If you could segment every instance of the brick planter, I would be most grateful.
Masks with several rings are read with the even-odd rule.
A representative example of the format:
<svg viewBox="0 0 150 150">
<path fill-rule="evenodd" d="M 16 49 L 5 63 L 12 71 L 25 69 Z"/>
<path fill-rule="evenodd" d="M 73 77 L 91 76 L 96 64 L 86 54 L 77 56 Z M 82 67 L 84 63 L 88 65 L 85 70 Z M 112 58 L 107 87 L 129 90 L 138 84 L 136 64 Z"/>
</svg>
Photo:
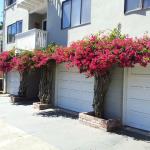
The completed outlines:
<svg viewBox="0 0 150 150">
<path fill-rule="evenodd" d="M 25 97 L 16 96 L 12 95 L 14 96 L 11 96 L 11 101 L 13 104 L 18 103 L 24 103 L 25 101 L 29 101 L 29 99 Z"/>
<path fill-rule="evenodd" d="M 47 109 L 52 108 L 52 105 L 48 104 L 45 104 L 38 102 L 37 103 L 33 103 L 33 107 L 34 109 L 43 110 Z"/>
<path fill-rule="evenodd" d="M 94 113 L 92 112 L 88 112 L 90 113 L 80 113 L 79 116 L 79 121 L 84 124 L 92 127 L 102 129 L 108 132 L 112 131 L 116 129 L 121 128 L 121 122 L 118 120 L 112 119 L 108 119 L 108 120 L 100 118 L 94 117 Z"/>
</svg>

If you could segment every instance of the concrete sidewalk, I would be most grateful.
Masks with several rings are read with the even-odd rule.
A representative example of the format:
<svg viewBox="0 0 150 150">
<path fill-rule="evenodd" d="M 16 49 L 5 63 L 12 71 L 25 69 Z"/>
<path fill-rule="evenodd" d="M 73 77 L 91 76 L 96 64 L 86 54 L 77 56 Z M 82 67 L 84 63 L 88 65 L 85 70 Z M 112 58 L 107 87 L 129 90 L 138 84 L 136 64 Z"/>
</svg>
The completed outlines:
<svg viewBox="0 0 150 150">
<path fill-rule="evenodd" d="M 72 118 L 72 116 L 68 116 L 64 114 L 50 110 L 38 112 L 33 109 L 31 105 L 12 105 L 9 101 L 9 97 L 0 97 L 0 120 L 2 120 L 2 124 L 0 121 L 0 150 L 33 150 L 31 149 L 38 150 L 47 150 L 50 146 L 50 150 L 54 147 L 60 150 L 134 150 L 132 149 L 141 150 L 150 150 L 150 145 L 149 141 L 143 141 L 133 138 L 121 135 L 110 133 L 106 133 L 106 132 L 82 125 L 76 118 Z M 5 122 L 11 126 L 15 127 L 9 127 L 11 132 L 7 132 L 7 130 L 3 126 L 3 122 Z M 16 137 L 16 141 L 11 142 L 9 139 L 14 140 Z M 1 148 L 1 146 L 5 146 L 7 148 Z M 16 147 L 19 145 L 24 148 Z M 17 131 L 17 133 L 13 134 L 14 131 Z M 8 142 L 10 144 L 4 144 Z M 7 124 L 6 127 L 7 129 Z"/>
<path fill-rule="evenodd" d="M 14 127 L 8 125 L 2 121 L 0 121 L 0 150 L 55 150 L 57 149 L 53 147 L 47 143 L 42 141 L 39 139 L 24 132 Z"/>
</svg>

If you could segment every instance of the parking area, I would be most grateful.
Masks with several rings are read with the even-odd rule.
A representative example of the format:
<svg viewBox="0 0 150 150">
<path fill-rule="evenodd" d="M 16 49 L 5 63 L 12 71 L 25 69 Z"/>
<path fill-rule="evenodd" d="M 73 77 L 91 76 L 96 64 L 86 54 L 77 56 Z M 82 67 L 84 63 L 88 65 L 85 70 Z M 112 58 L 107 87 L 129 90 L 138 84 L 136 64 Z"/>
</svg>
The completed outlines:
<svg viewBox="0 0 150 150">
<path fill-rule="evenodd" d="M 52 148 L 60 150 L 121 150 L 134 150 L 132 149 L 141 150 L 150 150 L 150 144 L 148 140 L 144 140 L 136 138 L 114 133 L 108 133 L 102 130 L 95 129 L 87 126 L 82 125 L 78 120 L 76 115 L 71 115 L 63 111 L 50 109 L 45 111 L 38 111 L 33 109 L 32 105 L 12 105 L 10 102 L 10 98 L 2 96 L 0 98 L 0 130 L 5 129 L 3 128 L 3 123 L 11 127 L 10 132 L 10 137 L 7 135 L 8 138 L 14 139 L 11 136 L 12 131 L 19 130 L 26 138 L 20 139 L 20 142 L 16 142 L 17 145 L 22 146 L 24 140 L 26 141 L 28 136 L 28 142 L 31 144 L 28 144 L 28 150 L 32 150 L 32 144 L 38 143 L 38 139 L 42 144 L 38 144 L 44 147 L 39 150 L 47 150 Z M 19 150 L 17 148 L 11 149 L 11 141 L 8 150 Z M 0 135 L 0 139 L 5 139 L 4 135 Z M 3 142 L 0 142 L 0 147 L 2 146 Z M 2 131 L 7 133 L 7 130 Z M 45 149 L 44 145 L 48 146 Z M 32 141 L 32 136 L 34 140 Z"/>
</svg>

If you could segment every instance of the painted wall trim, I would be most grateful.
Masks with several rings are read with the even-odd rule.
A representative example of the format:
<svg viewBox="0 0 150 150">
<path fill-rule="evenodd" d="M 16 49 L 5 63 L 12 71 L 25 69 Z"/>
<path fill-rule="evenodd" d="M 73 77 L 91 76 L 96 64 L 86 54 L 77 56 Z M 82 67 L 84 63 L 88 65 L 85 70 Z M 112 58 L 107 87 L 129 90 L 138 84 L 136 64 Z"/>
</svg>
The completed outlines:
<svg viewBox="0 0 150 150">
<path fill-rule="evenodd" d="M 54 98 L 55 96 L 54 101 L 55 106 L 58 106 L 58 65 L 56 63 L 55 76 L 55 95 Z"/>
<path fill-rule="evenodd" d="M 128 69 L 126 68 L 124 68 L 124 72 L 123 85 L 123 104 L 122 109 L 123 107 L 122 111 L 123 109 L 122 117 L 122 121 L 123 125 L 126 125 L 126 121 L 127 109 L 127 94 L 128 80 Z"/>
<path fill-rule="evenodd" d="M 3 93 L 6 94 L 7 92 L 7 74 L 4 74 L 3 81 Z"/>
</svg>

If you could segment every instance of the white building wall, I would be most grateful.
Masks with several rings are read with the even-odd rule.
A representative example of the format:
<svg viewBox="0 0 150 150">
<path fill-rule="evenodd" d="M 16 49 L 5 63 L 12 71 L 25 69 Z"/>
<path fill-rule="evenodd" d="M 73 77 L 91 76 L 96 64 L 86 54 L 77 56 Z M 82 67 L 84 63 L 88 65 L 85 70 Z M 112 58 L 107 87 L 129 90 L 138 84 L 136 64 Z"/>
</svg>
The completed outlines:
<svg viewBox="0 0 150 150">
<path fill-rule="evenodd" d="M 124 1 L 126 0 L 112 0 L 108 1 L 98 0 L 91 0 L 92 4 L 91 5 L 91 24 L 85 25 L 79 27 L 75 27 L 70 29 L 61 29 L 61 4 L 63 0 L 49 0 L 48 19 L 49 43 L 51 41 L 55 41 L 61 44 L 68 44 L 72 42 L 73 41 L 81 39 L 86 36 L 90 35 L 92 33 L 96 33 L 100 31 L 113 29 L 114 28 L 120 23 L 121 25 L 121 29 L 122 33 L 128 34 L 132 36 L 140 36 L 144 34 L 146 32 L 150 32 L 149 23 L 150 25 L 150 19 L 149 21 L 150 14 L 150 10 L 148 9 L 141 11 L 131 12 L 133 13 L 128 14 L 124 14 Z"/>
<path fill-rule="evenodd" d="M 81 39 L 85 36 L 86 36 L 92 33 L 96 33 L 101 30 L 107 29 L 111 29 L 117 26 L 117 25 L 120 21 L 120 19 L 118 19 L 118 12 L 120 12 L 124 10 L 120 7 L 120 0 L 111 1 L 108 3 L 107 1 L 105 2 L 101 0 L 91 0 L 92 2 L 92 6 L 91 11 L 92 15 L 91 20 L 91 24 L 79 27 L 74 27 L 76 28 L 62 30 L 61 27 L 61 9 L 60 11 L 62 1 L 60 1 L 50 0 L 48 14 L 48 26 L 49 38 L 49 42 L 52 41 L 56 42 L 60 44 L 67 45 L 71 43 L 73 41 Z M 118 69 L 116 68 L 113 73 L 113 77 L 106 100 L 106 106 L 105 108 L 106 112 L 106 116 L 113 118 L 117 118 L 121 119 L 122 115 L 122 110 L 123 84 L 123 71 L 122 69 Z M 113 10 L 113 16 L 110 12 L 110 10 Z M 92 98 L 91 102 L 94 99 Z M 123 16 L 123 12 L 121 13 Z M 92 79 L 93 81 L 94 83 L 94 79 Z M 114 6 L 114 11 L 113 9 Z"/>
<path fill-rule="evenodd" d="M 150 25 L 150 10 L 137 11 L 129 14 L 124 14 L 124 1 L 126 0 L 111 0 L 107 1 L 101 0 L 91 0 L 92 4 L 91 5 L 91 24 L 85 25 L 79 27 L 75 27 L 70 29 L 61 29 L 61 6 L 62 0 L 49 0 L 48 19 L 48 28 L 49 36 L 48 41 L 51 42 L 51 41 L 56 42 L 60 44 L 67 45 L 74 41 L 81 39 L 84 37 L 94 33 L 96 33 L 103 30 L 109 30 L 115 28 L 119 24 L 121 24 L 121 29 L 122 33 L 131 35 L 132 36 L 141 36 L 146 32 L 150 32 L 149 23 Z M 122 118 L 122 113 L 123 85 L 123 69 L 116 68 L 113 73 L 113 77 L 106 100 L 106 115 L 112 118 Z"/>
<path fill-rule="evenodd" d="M 120 22 L 121 26 L 121 29 L 122 33 L 127 34 L 128 34 L 131 36 L 141 36 L 145 33 L 147 32 L 150 33 L 150 27 L 149 29 L 150 19 L 149 21 L 150 15 L 150 10 L 148 9 L 146 10 L 133 12 L 129 14 L 124 14 L 124 4 L 125 0 L 111 0 L 108 2 L 109 1 L 99 0 L 91 0 L 92 4 L 91 13 L 91 24 L 79 27 L 73 28 L 68 30 L 68 43 L 72 42 L 72 41 L 81 39 L 81 38 L 90 34 L 96 33 L 100 31 L 106 30 L 110 30 L 116 27 Z"/>
<path fill-rule="evenodd" d="M 11 50 L 17 45 L 14 43 L 9 43 L 8 45 L 7 40 L 7 27 L 12 24 L 16 22 L 17 21 L 22 20 L 23 22 L 22 32 L 28 31 L 28 19 L 29 21 L 28 17 L 29 17 L 28 11 L 25 10 L 20 8 L 19 7 L 18 9 L 16 4 L 13 5 L 9 7 L 6 7 L 4 10 L 4 45 L 3 43 L 4 47 L 3 50 L 6 51 Z M 12 71 L 14 72 L 7 73 L 6 77 L 5 78 L 5 82 L 6 84 L 4 88 L 4 92 L 7 92 L 11 94 L 16 94 L 14 95 L 18 94 L 18 90 L 20 82 L 20 78 L 19 73 Z"/>
<path fill-rule="evenodd" d="M 91 20 L 91 24 L 85 25 L 86 26 L 77 27 L 70 29 L 61 30 L 61 5 L 63 0 L 49 0 L 48 9 L 47 19 L 48 21 L 47 26 L 48 24 L 48 41 L 51 42 L 55 42 L 59 44 L 67 45 L 71 43 L 73 41 L 81 39 L 85 36 L 86 36 L 92 33 L 97 33 L 98 31 L 105 30 L 109 30 L 114 28 L 120 23 L 122 27 L 121 26 L 122 33 L 131 34 L 129 35 L 136 36 L 140 36 L 144 33 L 148 31 L 149 33 L 150 29 L 149 27 L 150 21 L 149 19 L 150 15 L 150 11 L 148 10 L 135 12 L 131 14 L 125 15 L 124 12 L 124 0 L 112 0 L 108 1 L 96 0 L 91 0 L 92 2 L 91 15 L 92 13 Z M 123 91 L 122 93 L 123 85 L 123 70 L 121 69 L 116 69 L 113 74 L 113 78 L 110 87 L 107 97 L 106 106 L 106 115 L 110 116 L 113 118 L 121 118 L 122 116 L 122 105 Z M 28 12 L 24 10 L 20 9 L 16 9 L 16 6 L 7 9 L 6 12 L 6 26 L 14 22 L 15 21 L 23 19 L 23 31 L 26 31 L 28 28 Z M 5 50 L 6 49 L 10 49 L 15 45 L 13 44 L 8 44 L 10 45 L 5 44 L 6 46 Z M 7 28 L 5 28 L 5 35 L 7 31 Z M 7 38 L 6 36 L 5 41 L 5 43 Z"/>
<path fill-rule="evenodd" d="M 7 44 L 7 27 L 12 24 L 16 22 L 16 21 L 23 20 L 23 26 L 22 30 L 23 32 L 28 31 L 28 22 L 29 18 L 28 20 L 29 16 L 28 11 L 25 10 L 20 8 L 17 8 L 17 6 L 15 3 L 14 5 L 7 8 L 7 6 L 4 11 L 5 15 L 4 24 L 5 35 L 4 44 L 4 49 L 5 51 L 10 50 L 15 47 L 15 43 Z"/>
</svg>

